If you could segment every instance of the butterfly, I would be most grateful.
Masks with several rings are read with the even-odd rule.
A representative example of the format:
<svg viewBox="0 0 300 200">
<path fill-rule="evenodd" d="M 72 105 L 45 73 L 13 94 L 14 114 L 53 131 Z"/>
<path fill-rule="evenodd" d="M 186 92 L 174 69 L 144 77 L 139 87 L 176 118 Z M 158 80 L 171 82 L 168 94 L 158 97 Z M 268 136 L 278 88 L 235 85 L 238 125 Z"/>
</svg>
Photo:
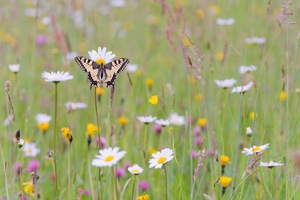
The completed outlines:
<svg viewBox="0 0 300 200">
<path fill-rule="evenodd" d="M 124 70 L 127 65 L 130 61 L 129 59 L 125 58 L 120 58 L 112 61 L 106 64 L 99 64 L 92 60 L 84 57 L 85 56 L 78 56 L 74 58 L 76 59 L 75 60 L 82 70 L 87 73 L 87 76 L 90 82 L 90 89 L 91 89 L 93 85 L 97 87 L 102 87 L 104 83 L 105 85 L 106 83 L 106 87 L 110 86 L 114 86 L 115 81 L 118 74 Z"/>
</svg>

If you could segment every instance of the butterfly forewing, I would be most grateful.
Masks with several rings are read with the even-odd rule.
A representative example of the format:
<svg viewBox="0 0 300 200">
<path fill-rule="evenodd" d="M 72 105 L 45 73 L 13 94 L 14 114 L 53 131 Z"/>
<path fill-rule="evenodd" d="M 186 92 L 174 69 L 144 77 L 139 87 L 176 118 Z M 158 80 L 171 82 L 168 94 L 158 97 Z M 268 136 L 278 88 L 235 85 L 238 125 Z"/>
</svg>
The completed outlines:
<svg viewBox="0 0 300 200">
<path fill-rule="evenodd" d="M 123 71 L 129 62 L 130 60 L 126 58 L 121 58 L 119 59 L 113 60 L 112 62 L 108 63 L 104 66 L 105 71 L 107 76 L 106 75 L 105 83 L 107 84 L 107 88 L 110 85 L 114 85 L 114 83 L 116 79 L 117 74 L 118 74 Z"/>
<path fill-rule="evenodd" d="M 98 75 L 100 69 L 100 65 L 93 61 L 93 60 L 86 58 L 82 56 L 79 56 L 75 58 L 75 60 L 82 70 L 86 72 L 87 74 L 87 76 L 91 84 L 97 86 L 100 81 Z"/>
</svg>

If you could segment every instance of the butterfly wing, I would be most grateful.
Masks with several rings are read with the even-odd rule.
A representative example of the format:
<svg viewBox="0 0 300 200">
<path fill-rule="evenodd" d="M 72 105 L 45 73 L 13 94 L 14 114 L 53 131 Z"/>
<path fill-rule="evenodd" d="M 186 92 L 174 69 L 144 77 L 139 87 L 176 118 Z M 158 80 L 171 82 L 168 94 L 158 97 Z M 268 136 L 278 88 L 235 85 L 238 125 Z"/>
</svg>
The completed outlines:
<svg viewBox="0 0 300 200">
<path fill-rule="evenodd" d="M 108 63 L 104 66 L 104 69 L 106 74 L 106 78 L 104 82 L 106 83 L 106 87 L 111 86 L 113 86 L 116 79 L 116 76 L 125 69 L 125 68 L 130 61 L 129 59 L 125 58 L 122 58 L 114 60 L 112 62 Z"/>
<path fill-rule="evenodd" d="M 82 56 L 79 56 L 75 57 L 75 60 L 82 70 L 87 73 L 87 76 L 90 82 L 92 88 L 92 85 L 98 86 L 101 82 L 98 76 L 99 72 L 100 69 L 101 71 L 101 66 L 92 60 L 84 57 Z"/>
</svg>

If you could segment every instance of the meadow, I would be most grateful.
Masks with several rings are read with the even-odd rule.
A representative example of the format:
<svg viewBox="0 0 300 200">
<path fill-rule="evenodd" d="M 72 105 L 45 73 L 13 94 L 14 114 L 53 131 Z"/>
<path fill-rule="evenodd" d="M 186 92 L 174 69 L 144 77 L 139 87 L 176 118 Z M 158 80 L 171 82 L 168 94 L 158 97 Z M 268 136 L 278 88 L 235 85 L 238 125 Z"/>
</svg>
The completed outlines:
<svg viewBox="0 0 300 200">
<path fill-rule="evenodd" d="M 300 29 L 298 24 L 300 5 L 299 1 L 271 1 L 175 0 L 127 0 L 93 1 L 72 0 L 54 1 L 29 0 L 25 1 L 0 1 L 0 48 L 2 61 L 0 71 L 1 84 L 0 147 L 0 199 L 123 199 L 154 200 L 189 199 L 299 199 L 300 157 L 299 141 L 300 127 L 299 121 L 300 69 L 299 49 Z M 115 59 L 126 58 L 131 61 L 122 72 L 118 73 L 115 82 L 106 87 L 89 86 L 97 78 L 86 75 L 98 73 L 81 58 L 83 71 L 75 61 L 76 56 L 83 56 L 100 65 L 107 66 Z M 105 68 L 105 72 L 113 74 L 111 69 Z"/>
</svg>

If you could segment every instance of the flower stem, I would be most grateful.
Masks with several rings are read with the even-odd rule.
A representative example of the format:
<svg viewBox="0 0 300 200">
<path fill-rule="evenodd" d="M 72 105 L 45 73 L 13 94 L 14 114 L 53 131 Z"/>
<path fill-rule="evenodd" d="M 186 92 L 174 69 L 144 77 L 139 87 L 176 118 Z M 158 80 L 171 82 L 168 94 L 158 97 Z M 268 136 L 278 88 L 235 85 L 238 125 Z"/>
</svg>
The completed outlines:
<svg viewBox="0 0 300 200">
<path fill-rule="evenodd" d="M 69 143 L 68 146 L 69 146 L 68 151 L 68 199 L 71 199 L 71 182 L 70 167 L 70 162 L 71 148 L 71 143 Z"/>
<path fill-rule="evenodd" d="M 8 200 L 10 199 L 9 196 L 8 187 L 7 176 L 7 172 L 6 167 L 7 169 L 6 163 L 4 157 L 3 151 L 1 143 L 0 144 L 0 148 L 2 160 L 3 168 L 4 172 L 5 186 L 6 195 Z"/>
<path fill-rule="evenodd" d="M 117 167 L 114 167 L 112 168 L 113 172 L 114 179 L 115 185 L 114 183 L 115 187 L 114 186 L 115 190 L 114 188 L 115 191 L 115 199 L 118 200 L 119 199 L 118 196 L 117 182 L 117 178 L 116 171 Z"/>
<path fill-rule="evenodd" d="M 56 139 L 57 119 L 57 90 L 58 84 L 59 83 L 55 82 L 55 103 L 54 120 L 54 148 L 53 146 L 54 150 L 54 166 L 55 176 L 56 192 L 56 198 L 57 200 L 59 195 L 58 192 L 59 194 L 58 187 L 58 176 L 56 160 L 56 154 L 57 156 L 56 147 Z"/>
<path fill-rule="evenodd" d="M 88 151 L 87 156 L 88 162 L 87 166 L 88 164 L 88 170 L 90 185 L 92 193 L 92 198 L 94 199 L 95 196 L 93 186 L 92 176 L 91 169 L 90 161 L 89 154 L 89 148 Z M 100 199 L 100 194 L 98 194 L 98 199 Z M 99 193 L 101 192 L 99 191 L 98 191 Z"/>
<path fill-rule="evenodd" d="M 134 193 L 136 180 L 136 175 L 134 175 L 134 180 L 132 190 L 132 194 L 131 199 L 134 200 L 135 200 L 134 197 Z"/>
<path fill-rule="evenodd" d="M 99 151 L 101 147 L 100 140 L 101 136 L 100 132 L 100 128 L 98 114 L 97 99 L 97 94 L 96 90 L 97 88 L 95 87 L 94 99 L 95 105 L 96 118 L 97 122 L 98 136 L 98 147 Z M 101 183 L 100 185 L 101 181 L 100 183 L 101 177 L 101 170 L 99 167 L 98 172 L 98 182 L 97 186 L 98 196 L 98 200 L 101 199 L 101 189 L 100 187 Z"/>
<path fill-rule="evenodd" d="M 163 164 L 165 176 L 165 186 L 166 192 L 165 190 L 166 194 L 166 200 L 168 200 L 168 186 L 167 177 L 167 173 L 166 169 L 165 164 Z"/>
</svg>

